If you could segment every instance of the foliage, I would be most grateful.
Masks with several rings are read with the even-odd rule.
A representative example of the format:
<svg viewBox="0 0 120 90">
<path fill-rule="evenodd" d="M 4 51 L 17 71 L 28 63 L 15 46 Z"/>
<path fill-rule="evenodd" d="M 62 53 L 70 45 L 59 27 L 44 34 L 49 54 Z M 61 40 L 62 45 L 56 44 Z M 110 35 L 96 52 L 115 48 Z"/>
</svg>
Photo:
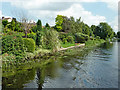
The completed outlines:
<svg viewBox="0 0 120 90">
<path fill-rule="evenodd" d="M 42 29 L 42 24 L 41 20 L 38 20 L 37 23 L 37 31 L 41 31 Z"/>
<path fill-rule="evenodd" d="M 9 54 L 5 53 L 2 55 L 2 61 L 9 61 L 7 60 L 11 61 L 15 61 L 16 60 L 16 56 L 13 54 L 7 55 Z"/>
<path fill-rule="evenodd" d="M 24 44 L 23 40 L 21 36 L 17 34 L 13 34 L 15 35 L 11 35 L 3 36 L 2 39 L 2 55 L 4 53 L 13 54 L 17 56 L 22 56 L 25 50 L 24 49 Z"/>
<path fill-rule="evenodd" d="M 25 47 L 27 49 L 26 52 L 34 52 L 35 50 L 35 41 L 31 38 L 23 38 Z"/>
<path fill-rule="evenodd" d="M 60 47 L 60 42 L 58 36 L 58 32 L 52 29 L 50 30 L 44 30 L 44 34 L 41 40 L 42 44 L 42 47 L 46 49 L 52 49 L 53 52 L 57 51 Z"/>
<path fill-rule="evenodd" d="M 117 33 L 117 37 L 120 38 L 120 31 L 118 32 Z"/>
<path fill-rule="evenodd" d="M 85 34 L 90 35 L 90 29 L 88 25 L 87 24 L 83 24 L 82 29 L 83 34 Z"/>
<path fill-rule="evenodd" d="M 8 23 L 8 21 L 6 20 L 2 20 L 2 24 L 3 24 L 5 28 Z"/>
<path fill-rule="evenodd" d="M 14 20 L 13 20 L 9 23 L 11 23 L 11 28 L 10 26 L 11 30 L 13 30 L 14 32 L 16 25 L 16 24 Z"/>
<path fill-rule="evenodd" d="M 112 28 L 106 23 L 100 23 L 95 29 L 93 32 L 95 36 L 99 36 L 101 39 L 112 38 L 114 37 L 114 33 Z"/>
<path fill-rule="evenodd" d="M 67 42 L 72 43 L 74 43 L 74 39 L 72 35 L 71 37 L 70 34 L 67 38 Z"/>
<path fill-rule="evenodd" d="M 32 32 L 30 33 L 28 33 L 27 36 L 28 38 L 32 38 L 36 43 L 36 33 Z"/>
<path fill-rule="evenodd" d="M 66 44 L 62 43 L 61 46 L 61 47 L 66 48 L 66 47 L 75 46 L 75 43 L 64 43 Z"/>
<path fill-rule="evenodd" d="M 97 39 L 99 40 L 89 40 L 85 42 L 85 45 L 88 46 L 92 46 L 101 44 L 105 42 L 105 40 L 101 39 Z"/>
<path fill-rule="evenodd" d="M 74 39 L 73 35 L 72 35 L 68 33 L 59 33 L 59 38 L 64 44 L 68 42 L 70 43 L 74 43 Z"/>
<path fill-rule="evenodd" d="M 42 32 L 44 31 L 37 31 L 36 36 L 36 44 L 37 46 L 42 45 L 41 39 L 44 33 Z"/>
<path fill-rule="evenodd" d="M 37 31 L 37 26 L 34 26 L 31 28 L 32 32 L 36 33 Z"/>
<path fill-rule="evenodd" d="M 47 23 L 46 22 L 45 28 L 50 29 L 50 25 Z"/>
<path fill-rule="evenodd" d="M 62 29 L 63 17 L 65 17 L 61 15 L 57 15 L 56 19 L 55 17 L 56 26 L 55 24 L 57 31 L 61 31 Z"/>
<path fill-rule="evenodd" d="M 75 36 L 75 41 L 78 43 L 83 43 L 89 39 L 89 36 L 85 34 L 81 33 L 76 33 Z"/>
</svg>

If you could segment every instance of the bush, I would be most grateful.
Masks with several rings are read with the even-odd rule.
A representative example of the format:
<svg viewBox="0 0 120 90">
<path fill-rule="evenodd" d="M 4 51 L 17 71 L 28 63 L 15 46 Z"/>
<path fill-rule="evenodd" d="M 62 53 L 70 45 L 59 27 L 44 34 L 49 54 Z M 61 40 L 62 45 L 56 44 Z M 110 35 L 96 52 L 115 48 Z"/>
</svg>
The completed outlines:
<svg viewBox="0 0 120 90">
<path fill-rule="evenodd" d="M 35 41 L 31 38 L 23 38 L 25 47 L 26 48 L 26 52 L 34 52 L 35 50 Z"/>
<path fill-rule="evenodd" d="M 101 44 L 105 42 L 105 40 L 101 39 L 97 40 L 89 40 L 85 42 L 85 45 L 88 46 L 92 46 Z"/>
<path fill-rule="evenodd" d="M 73 43 L 74 43 L 74 38 L 72 36 L 68 36 L 67 39 L 68 42 Z"/>
<path fill-rule="evenodd" d="M 28 38 L 32 38 L 36 43 L 36 33 L 32 32 L 33 33 L 28 33 L 27 36 Z"/>
<path fill-rule="evenodd" d="M 17 34 L 13 35 L 7 35 L 2 37 L 2 55 L 4 53 L 13 54 L 17 56 L 19 55 L 19 56 L 23 55 L 25 50 L 24 49 L 24 44 L 23 40 L 21 36 Z"/>
<path fill-rule="evenodd" d="M 83 43 L 89 39 L 89 36 L 85 34 L 80 33 L 76 33 L 75 36 L 75 41 L 78 43 Z"/>
<path fill-rule="evenodd" d="M 59 36 L 59 38 L 64 44 L 68 42 L 70 43 L 74 43 L 74 39 L 72 35 L 69 35 L 69 33 L 60 33 Z"/>
<path fill-rule="evenodd" d="M 38 46 L 42 45 L 41 39 L 43 35 L 44 34 L 42 30 L 41 31 L 37 31 L 36 36 L 36 45 Z"/>
<path fill-rule="evenodd" d="M 66 42 L 67 44 L 67 38 L 63 38 L 62 42 L 65 44 Z"/>
<path fill-rule="evenodd" d="M 41 40 L 42 44 L 42 47 L 46 49 L 50 49 L 54 52 L 58 50 L 60 47 L 60 42 L 58 36 L 58 32 L 52 29 L 48 30 L 44 30 L 44 34 Z"/>
</svg>

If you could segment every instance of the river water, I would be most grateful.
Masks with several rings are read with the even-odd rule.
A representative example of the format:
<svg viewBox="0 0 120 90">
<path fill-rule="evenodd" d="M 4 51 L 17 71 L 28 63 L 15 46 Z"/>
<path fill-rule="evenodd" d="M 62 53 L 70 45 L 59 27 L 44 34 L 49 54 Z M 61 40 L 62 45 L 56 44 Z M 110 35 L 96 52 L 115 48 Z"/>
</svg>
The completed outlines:
<svg viewBox="0 0 120 90">
<path fill-rule="evenodd" d="M 77 51 L 81 51 L 71 56 L 58 57 L 54 57 L 48 61 L 51 61 L 47 64 L 43 65 L 38 65 L 42 62 L 31 62 L 30 64 L 24 65 L 20 68 L 16 67 L 18 68 L 12 70 L 10 69 L 5 69 L 7 70 L 3 71 L 2 86 L 4 88 L 40 88 L 38 89 L 47 88 L 118 88 L 118 46 L 120 46 L 120 43 L 119 42 L 115 42 L 111 43 L 107 43 L 103 44 L 100 46 L 92 48 L 78 48 Z M 70 52 L 73 53 L 75 52 Z"/>
</svg>

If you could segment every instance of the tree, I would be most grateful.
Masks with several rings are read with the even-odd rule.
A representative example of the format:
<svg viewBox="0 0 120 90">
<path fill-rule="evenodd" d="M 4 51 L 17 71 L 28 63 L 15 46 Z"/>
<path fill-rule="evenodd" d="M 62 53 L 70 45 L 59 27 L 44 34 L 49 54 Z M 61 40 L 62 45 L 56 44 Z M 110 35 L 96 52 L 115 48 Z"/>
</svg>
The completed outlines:
<svg viewBox="0 0 120 90">
<path fill-rule="evenodd" d="M 36 45 L 39 45 L 37 46 L 41 45 L 41 40 L 40 42 L 42 35 L 42 24 L 41 20 L 38 20 L 37 23 L 37 27 L 33 29 L 36 29 L 36 36 L 37 34 L 36 39 Z"/>
<path fill-rule="evenodd" d="M 70 32 L 73 34 L 74 34 L 76 29 L 75 28 L 75 21 L 74 17 L 71 16 L 70 18 L 71 28 Z"/>
<path fill-rule="evenodd" d="M 55 18 L 56 25 L 55 26 L 57 30 L 57 31 L 61 31 L 62 30 L 63 18 L 65 16 L 60 15 L 56 15 L 58 16 Z"/>
<path fill-rule="evenodd" d="M 78 33 L 76 32 L 81 33 L 82 33 L 82 29 L 84 24 L 81 20 L 81 18 L 80 16 L 77 20 L 76 18 L 75 27 L 75 33 Z"/>
<path fill-rule="evenodd" d="M 46 22 L 45 28 L 48 28 L 49 30 L 50 26 L 48 23 L 47 23 Z"/>
<path fill-rule="evenodd" d="M 117 32 L 117 37 L 120 38 L 120 31 Z"/>
<path fill-rule="evenodd" d="M 41 31 L 42 29 L 42 25 L 41 20 L 38 20 L 37 23 L 37 31 Z"/>
<path fill-rule="evenodd" d="M 16 25 L 16 24 L 14 20 L 12 18 L 11 25 L 11 30 L 13 30 L 14 32 Z"/>
<path fill-rule="evenodd" d="M 96 28 L 96 26 L 95 25 L 91 25 L 91 30 L 94 32 Z"/>
<path fill-rule="evenodd" d="M 25 34 L 26 39 L 27 37 L 27 33 L 29 32 L 31 24 L 30 26 L 30 19 L 27 12 L 26 12 L 22 10 L 18 10 L 20 11 L 17 10 L 15 11 L 13 11 L 12 14 L 14 14 L 14 17 L 15 15 L 20 23 L 19 26 L 20 24 L 20 29 L 22 29 L 21 32 L 22 30 Z"/>
<path fill-rule="evenodd" d="M 106 23 L 105 22 L 101 22 L 96 28 L 94 32 L 92 32 L 96 35 L 94 36 L 100 36 L 101 40 L 102 39 L 110 38 L 110 39 L 114 37 L 114 33 L 112 28 Z"/>
<path fill-rule="evenodd" d="M 69 18 L 65 16 L 63 17 L 62 30 L 64 32 L 70 32 L 71 28 L 71 23 Z"/>
<path fill-rule="evenodd" d="M 82 30 L 83 34 L 91 35 L 90 34 L 90 29 L 88 25 L 87 24 L 83 24 L 83 26 Z"/>
<path fill-rule="evenodd" d="M 8 23 L 8 21 L 6 20 L 2 20 L 2 24 L 3 24 L 5 28 Z"/>
</svg>

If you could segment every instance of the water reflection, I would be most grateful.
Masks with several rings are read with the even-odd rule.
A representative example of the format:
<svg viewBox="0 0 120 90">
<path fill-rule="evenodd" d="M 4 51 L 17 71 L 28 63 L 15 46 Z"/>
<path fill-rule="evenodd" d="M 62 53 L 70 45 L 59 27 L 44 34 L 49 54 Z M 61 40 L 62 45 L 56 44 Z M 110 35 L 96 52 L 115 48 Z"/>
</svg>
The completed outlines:
<svg viewBox="0 0 120 90">
<path fill-rule="evenodd" d="M 47 60 L 43 60 L 43 62 L 32 62 L 15 69 L 11 70 L 5 69 L 3 69 L 3 76 L 2 85 L 4 89 L 7 88 L 37 88 L 41 90 L 43 88 L 85 88 L 83 87 L 89 88 L 94 87 L 99 88 L 112 87 L 117 87 L 117 70 L 114 66 L 117 61 L 116 60 L 115 61 L 116 57 L 113 57 L 113 51 L 116 50 L 115 44 L 113 44 L 107 43 L 95 48 L 77 48 L 73 50 L 69 50 L 66 52 L 62 52 L 63 56 L 59 56 L 53 57 Z M 109 62 L 113 59 L 115 59 L 111 62 Z M 111 74 L 109 73 L 114 72 Z"/>
</svg>

